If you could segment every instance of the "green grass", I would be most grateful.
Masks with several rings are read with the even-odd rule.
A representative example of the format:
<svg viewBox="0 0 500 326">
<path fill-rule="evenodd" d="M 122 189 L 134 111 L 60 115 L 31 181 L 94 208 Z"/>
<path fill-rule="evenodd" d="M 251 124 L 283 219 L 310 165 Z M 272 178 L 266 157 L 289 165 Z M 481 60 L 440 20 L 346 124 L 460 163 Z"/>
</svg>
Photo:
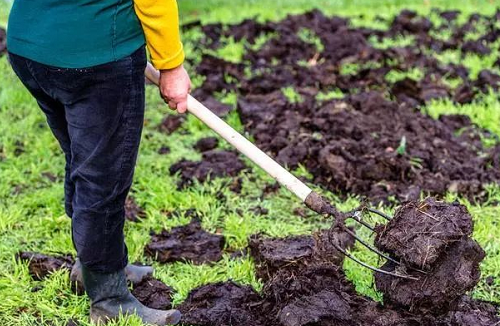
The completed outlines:
<svg viewBox="0 0 500 326">
<path fill-rule="evenodd" d="M 62 183 L 64 160 L 40 110 L 12 72 L 4 56 L 0 61 L 0 178 L 0 296 L 0 325 L 63 325 L 70 317 L 87 325 L 88 300 L 70 293 L 68 272 L 58 272 L 41 282 L 32 281 L 25 264 L 17 262 L 13 257 L 19 250 L 31 250 L 46 253 L 74 253 L 70 236 L 70 220 L 64 216 Z M 145 209 L 148 217 L 139 223 L 126 225 L 126 236 L 131 261 L 138 260 L 155 265 L 157 276 L 175 289 L 174 304 L 181 302 L 191 289 L 206 283 L 231 279 L 261 289 L 262 283 L 255 277 L 253 262 L 248 258 L 232 261 L 226 255 L 223 260 L 212 266 L 195 266 L 185 263 L 161 265 L 143 257 L 143 249 L 149 238 L 149 233 L 189 222 L 182 212 L 194 207 L 200 215 L 204 227 L 213 232 L 221 229 L 227 240 L 227 250 L 237 250 L 245 247 L 249 235 L 260 232 L 275 236 L 304 234 L 328 225 L 319 218 L 304 219 L 293 215 L 293 209 L 303 206 L 287 191 L 282 188 L 275 194 L 260 199 L 263 187 L 273 181 L 255 166 L 243 176 L 243 189 L 240 195 L 227 190 L 228 179 L 218 179 L 181 190 L 176 189 L 178 178 L 169 176 L 168 167 L 182 157 L 197 159 L 200 155 L 191 147 L 199 138 L 214 134 L 191 115 L 180 131 L 168 136 L 159 132 L 156 127 L 164 116 L 171 113 L 157 95 L 157 90 L 150 86 L 147 91 L 147 110 L 143 141 L 132 192 L 138 204 Z M 490 14 L 495 11 L 495 3 L 487 1 L 469 1 L 461 4 L 455 1 L 348 0 L 276 0 L 271 2 L 262 0 L 213 0 L 207 1 L 179 0 L 182 22 L 200 19 L 204 22 L 234 22 L 257 15 L 259 20 L 278 19 L 289 13 L 298 13 L 317 7 L 328 13 L 354 16 L 353 24 L 383 27 L 372 21 L 376 14 L 389 17 L 403 8 L 411 8 L 427 14 L 431 7 L 460 8 L 466 12 L 479 11 Z M 491 186 L 488 201 L 482 205 L 473 205 L 460 198 L 469 208 L 475 220 L 475 237 L 487 251 L 487 257 L 482 265 L 483 279 L 472 295 L 478 298 L 500 302 L 500 230 L 498 225 L 500 188 Z M 457 106 L 448 101 L 434 102 L 426 109 L 435 118 L 442 114 L 460 113 L 469 115 L 476 124 L 499 135 L 500 109 L 496 95 L 492 93 L 469 105 Z M 350 261 L 345 262 L 346 273 L 360 292 L 379 300 L 380 296 L 373 288 L 371 273 Z M 240 63 L 247 45 L 228 39 L 225 46 L 215 54 Z M 202 34 L 194 30 L 184 34 L 187 54 L 196 62 L 200 61 L 199 53 L 191 52 Z M 464 61 L 476 73 L 492 64 L 492 57 L 469 56 Z M 330 198 L 343 210 L 352 209 L 360 203 L 355 197 L 341 202 L 335 195 L 314 187 Z M 238 115 L 233 111 L 226 120 L 239 131 L 244 131 Z M 376 257 L 358 247 L 355 255 L 376 264 Z M 235 106 L 237 96 L 233 93 L 216 95 L 224 102 Z M 341 97 L 339 89 L 317 95 L 319 100 Z M 0 25 L 6 25 L 8 7 L 0 1 Z M 407 39 L 399 38 L 391 42 L 377 44 L 382 47 L 407 44 Z M 420 71 L 411 71 L 403 74 L 396 73 L 388 77 L 398 79 L 408 75 L 418 78 Z M 270 210 L 267 216 L 256 215 L 250 208 L 261 206 Z M 114 324 L 137 326 L 141 323 L 134 318 L 121 320 Z M 285 95 L 295 100 L 301 100 L 293 88 L 283 88 Z M 171 148 L 171 154 L 159 155 L 156 150 L 165 145 Z M 46 172 L 56 175 L 59 179 L 53 183 L 41 175 Z M 462 60 L 453 53 L 442 55 L 453 63 Z M 345 73 L 355 73 L 360 68 L 353 65 L 343 67 Z M 493 285 L 486 285 L 485 276 L 494 276 Z M 200 85 L 204 76 L 193 76 L 196 85 Z M 305 168 L 298 168 L 297 175 L 307 175 Z M 224 203 L 217 199 L 221 193 L 227 198 Z M 265 42 L 263 37 L 253 48 L 257 48 Z M 391 213 L 395 207 L 380 207 Z M 311 38 L 307 31 L 302 31 L 302 37 Z M 222 140 L 219 147 L 230 148 Z M 450 194 L 448 200 L 454 200 L 456 195 Z"/>
</svg>

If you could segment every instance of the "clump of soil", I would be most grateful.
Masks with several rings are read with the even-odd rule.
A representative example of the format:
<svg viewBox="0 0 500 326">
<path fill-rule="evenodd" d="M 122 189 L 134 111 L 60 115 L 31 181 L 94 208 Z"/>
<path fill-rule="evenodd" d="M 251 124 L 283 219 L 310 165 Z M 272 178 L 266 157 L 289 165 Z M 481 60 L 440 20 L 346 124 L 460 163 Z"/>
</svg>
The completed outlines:
<svg viewBox="0 0 500 326">
<path fill-rule="evenodd" d="M 331 245 L 330 241 L 335 241 L 341 244 L 345 248 L 351 248 L 354 244 L 354 239 L 346 233 L 341 233 L 330 235 L 336 239 L 329 238 L 329 231 L 325 230 L 317 232 L 312 235 L 294 236 L 283 238 L 267 238 L 260 235 L 255 235 L 250 238 L 249 245 L 250 253 L 258 265 L 257 276 L 264 280 L 269 280 L 276 272 L 284 267 L 290 268 L 294 267 L 299 268 L 304 265 L 310 264 L 311 261 L 326 260 L 335 265 L 340 265 L 343 261 L 344 256 Z"/>
<path fill-rule="evenodd" d="M 126 219 L 132 222 L 137 222 L 141 219 L 145 218 L 147 216 L 145 211 L 139 206 L 138 206 L 133 197 L 129 196 L 126 200 L 125 205 L 125 215 Z"/>
<path fill-rule="evenodd" d="M 145 249 L 145 254 L 160 262 L 165 263 L 180 261 L 189 261 L 195 264 L 201 264 L 219 261 L 222 257 L 222 251 L 224 247 L 224 236 L 209 233 L 202 229 L 200 221 L 193 219 L 189 224 L 182 226 L 172 228 L 170 231 L 164 230 L 158 234 L 153 234 L 150 242 Z"/>
<path fill-rule="evenodd" d="M 39 253 L 33 252 L 20 252 L 17 256 L 17 258 L 28 263 L 29 272 L 33 279 L 37 280 L 41 280 L 56 271 L 63 269 L 70 271 L 74 263 L 74 259 L 71 255 L 51 256 Z"/>
<path fill-rule="evenodd" d="M 394 218 L 385 226 L 377 226 L 376 246 L 399 260 L 403 265 L 397 266 L 391 262 L 387 262 L 381 269 L 394 272 L 405 273 L 418 279 L 412 280 L 397 278 L 381 273 L 376 273 L 375 278 L 376 288 L 383 292 L 385 301 L 414 311 L 439 313 L 448 311 L 465 293 L 473 288 L 479 280 L 480 276 L 479 264 L 484 259 L 485 253 L 476 241 L 470 238 L 473 226 L 472 219 L 465 207 L 457 203 L 449 204 L 438 202 L 430 198 L 423 201 L 408 202 L 397 210 Z M 426 274 L 413 270 L 410 266 L 416 266 L 426 271 Z"/>
<path fill-rule="evenodd" d="M 227 176 L 235 176 L 245 168 L 245 166 L 236 153 L 230 151 L 218 150 L 211 150 L 202 153 L 202 160 L 197 162 L 184 159 L 174 164 L 170 168 L 170 173 L 173 175 L 179 171 L 180 177 L 180 181 L 178 185 L 181 188 L 192 184 L 194 180 L 201 182 L 203 182 L 209 178 L 213 178 Z"/>
<path fill-rule="evenodd" d="M 162 121 L 159 127 L 160 131 L 164 132 L 167 134 L 171 134 L 181 127 L 185 119 L 184 116 L 178 115 L 167 115 Z"/>
<path fill-rule="evenodd" d="M 405 271 L 410 275 L 418 277 L 418 280 L 411 280 L 396 278 L 380 273 L 375 274 L 375 282 L 377 289 L 384 293 L 384 302 L 403 307 L 417 312 L 428 313 L 445 313 L 455 305 L 457 300 L 478 283 L 480 276 L 479 264 L 484 259 L 485 253 L 476 241 L 469 238 L 465 238 L 457 242 L 452 243 L 433 265 L 431 270 L 426 274 L 422 274 L 416 271 L 409 270 Z M 388 261 L 382 268 L 383 270 L 405 272 L 396 266 Z"/>
<path fill-rule="evenodd" d="M 224 326 L 237 325 L 241 326 L 260 325 L 264 325 L 261 320 L 265 317 L 260 315 L 256 312 L 252 312 L 252 306 L 261 299 L 260 297 L 250 286 L 240 285 L 228 280 L 228 282 L 211 284 L 205 285 L 191 291 L 184 303 L 178 307 L 182 314 L 182 318 L 181 322 L 186 325 L 212 326 Z"/>
<path fill-rule="evenodd" d="M 148 276 L 138 283 L 133 285 L 132 293 L 141 303 L 150 308 L 163 310 L 167 310 L 172 308 L 171 298 L 174 292 L 172 288 L 166 285 L 161 281 L 151 276 Z"/>
<path fill-rule="evenodd" d="M 385 225 L 376 226 L 376 234 L 375 245 L 383 251 L 400 258 L 402 262 L 428 271 L 447 248 L 455 242 L 459 241 L 472 234 L 473 224 L 472 219 L 465 206 L 458 203 L 449 204 L 442 202 L 438 202 L 430 197 L 421 202 L 409 202 L 402 205 L 396 212 L 393 219 Z"/>
<path fill-rule="evenodd" d="M 207 138 L 202 138 L 195 143 L 194 148 L 200 152 L 204 152 L 215 149 L 218 145 L 218 139 L 215 137 L 205 137 Z"/>
<path fill-rule="evenodd" d="M 6 33 L 5 29 L 1 28 L 0 29 L 0 56 L 4 54 L 5 54 L 6 50 Z"/>
</svg>

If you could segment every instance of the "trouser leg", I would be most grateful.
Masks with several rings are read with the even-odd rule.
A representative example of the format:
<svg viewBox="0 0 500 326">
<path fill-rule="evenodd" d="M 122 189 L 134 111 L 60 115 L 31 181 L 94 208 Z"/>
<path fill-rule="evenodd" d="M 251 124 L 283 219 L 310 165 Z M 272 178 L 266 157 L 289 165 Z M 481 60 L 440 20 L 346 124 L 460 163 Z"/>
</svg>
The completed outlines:
<svg viewBox="0 0 500 326">
<path fill-rule="evenodd" d="M 70 218 L 72 215 L 72 203 L 74 191 L 74 186 L 69 177 L 69 168 L 71 161 L 71 145 L 65 113 L 64 105 L 59 101 L 52 97 L 44 90 L 35 76 L 40 70 L 40 66 L 22 57 L 10 53 L 9 58 L 13 69 L 25 86 L 36 100 L 39 106 L 46 116 L 47 122 L 53 134 L 58 141 L 65 155 L 66 164 L 65 165 L 65 180 L 64 184 L 65 202 L 65 209 L 66 213 Z"/>
</svg>

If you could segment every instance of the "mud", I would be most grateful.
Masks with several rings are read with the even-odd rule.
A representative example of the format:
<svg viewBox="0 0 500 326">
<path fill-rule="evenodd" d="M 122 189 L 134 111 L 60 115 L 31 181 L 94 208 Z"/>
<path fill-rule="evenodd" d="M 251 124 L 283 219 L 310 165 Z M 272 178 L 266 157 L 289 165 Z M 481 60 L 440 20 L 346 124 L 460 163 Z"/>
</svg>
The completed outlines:
<svg viewBox="0 0 500 326">
<path fill-rule="evenodd" d="M 150 241 L 145 248 L 145 254 L 162 263 L 168 263 L 180 261 L 188 261 L 197 264 L 209 263 L 219 261 L 222 257 L 222 253 L 224 246 L 224 236 L 209 233 L 202 229 L 201 224 L 198 220 L 193 219 L 189 224 L 182 226 L 172 228 L 170 231 L 164 230 L 158 234 L 153 234 Z"/>
<path fill-rule="evenodd" d="M 170 173 L 173 175 L 179 172 L 180 181 L 177 185 L 181 188 L 191 185 L 195 181 L 203 182 L 210 178 L 222 177 L 229 176 L 233 177 L 246 168 L 244 164 L 239 158 L 237 154 L 233 152 L 221 150 L 210 150 L 202 153 L 202 160 L 197 162 L 184 159 L 174 164 L 170 168 Z"/>
<path fill-rule="evenodd" d="M 125 203 L 125 218 L 129 221 L 133 222 L 137 222 L 141 219 L 146 218 L 146 213 L 143 208 L 137 205 L 134 198 L 130 196 L 128 196 Z"/>
<path fill-rule="evenodd" d="M 465 207 L 459 203 L 447 204 L 443 202 L 438 202 L 430 197 L 421 202 L 409 202 L 402 205 L 396 212 L 393 219 L 388 224 L 376 226 L 376 234 L 375 245 L 381 250 L 399 258 L 407 265 L 411 265 L 428 271 L 440 257 L 447 247 L 471 235 L 473 227 L 472 218 Z"/>
<path fill-rule="evenodd" d="M 480 141 L 482 136 L 491 137 L 491 133 L 480 129 L 469 122 L 465 127 L 468 132 L 461 132 L 445 118 L 435 121 L 421 111 L 422 106 L 435 99 L 450 99 L 460 104 L 473 102 L 481 93 L 500 87 L 500 75 L 489 69 L 482 70 L 475 79 L 463 65 L 443 63 L 429 54 L 449 50 L 456 50 L 462 53 L 486 53 L 500 33 L 494 26 L 498 16 L 472 16 L 462 25 L 456 23 L 457 12 L 434 12 L 443 20 L 434 26 L 429 19 L 405 9 L 391 21 L 387 30 L 351 27 L 349 19 L 339 17 L 327 17 L 317 10 L 300 15 L 288 16 L 280 22 L 256 22 L 248 19 L 238 24 L 226 26 L 219 24 L 202 26 L 205 38 L 201 40 L 203 46 L 216 49 L 224 44 L 223 38 L 232 37 L 238 40 L 244 39 L 251 44 L 259 37 L 270 36 L 260 49 L 246 49 L 243 63 L 235 64 L 205 54 L 196 71 L 208 78 L 195 92 L 203 101 L 224 90 L 236 92 L 238 96 L 238 111 L 247 131 L 252 134 L 257 145 L 292 169 L 302 163 L 315 177 L 312 181 L 340 194 L 359 194 L 376 203 L 393 198 L 402 201 L 418 199 L 421 193 L 440 196 L 449 191 L 458 192 L 472 200 L 481 201 L 487 196 L 483 185 L 500 182 L 500 167 L 497 157 L 498 148 L 486 148 Z M 408 46 L 378 49 L 367 40 L 372 39 L 382 41 L 400 35 L 414 36 L 414 42 Z M 396 81 L 386 78 L 393 71 L 408 72 L 414 69 L 421 69 L 423 77 L 418 80 L 407 77 Z M 319 92 L 326 93 L 335 89 L 342 91 L 342 100 L 320 100 L 315 97 Z M 301 99 L 293 103 L 281 93 L 283 87 L 292 87 Z M 484 34 L 476 39 L 466 39 L 465 34 L 475 30 L 485 30 Z M 345 74 L 341 69 L 348 64 L 358 65 L 357 71 Z M 459 80 L 458 87 L 450 87 L 446 81 L 447 77 Z M 441 40 L 432 35 L 448 31 L 449 39 Z M 308 29 L 312 35 L 309 39 L 297 36 L 304 29 Z M 323 49 L 317 47 L 309 40 L 315 36 L 321 43 Z"/>
<path fill-rule="evenodd" d="M 151 276 L 148 276 L 139 283 L 133 285 L 132 293 L 141 303 L 150 308 L 163 310 L 167 310 L 172 308 L 172 303 L 171 301 L 174 290 L 170 287 L 166 285 L 161 281 Z"/>
<path fill-rule="evenodd" d="M 16 257 L 20 260 L 28 263 L 28 267 L 30 275 L 36 280 L 41 280 L 56 271 L 63 269 L 70 271 L 74 264 L 74 260 L 71 255 L 55 256 L 51 256 L 39 253 L 33 252 L 20 252 Z"/>
</svg>

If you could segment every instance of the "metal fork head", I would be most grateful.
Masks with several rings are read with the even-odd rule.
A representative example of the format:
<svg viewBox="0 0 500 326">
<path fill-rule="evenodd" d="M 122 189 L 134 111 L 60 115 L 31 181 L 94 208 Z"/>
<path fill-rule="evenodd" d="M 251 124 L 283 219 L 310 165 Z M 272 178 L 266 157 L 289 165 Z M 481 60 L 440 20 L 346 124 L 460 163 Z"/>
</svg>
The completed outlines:
<svg viewBox="0 0 500 326">
<path fill-rule="evenodd" d="M 370 244 L 364 239 L 355 234 L 355 233 L 345 226 L 345 220 L 351 219 L 372 232 L 376 232 L 375 228 L 365 221 L 363 219 L 364 215 L 369 214 L 374 214 L 379 216 L 390 222 L 392 217 L 378 210 L 364 206 L 344 215 L 343 219 L 339 221 L 338 220 L 333 224 L 329 233 L 329 240 L 336 249 L 350 259 L 362 266 L 376 272 L 399 278 L 413 280 L 417 280 L 420 278 L 410 275 L 388 271 L 375 267 L 357 258 L 339 245 L 332 236 L 336 229 L 345 232 L 354 238 L 359 243 L 382 258 L 383 258 L 399 266 L 403 266 L 399 261 L 380 251 Z M 407 267 L 422 274 L 426 274 L 426 272 L 412 267 Z"/>
</svg>

